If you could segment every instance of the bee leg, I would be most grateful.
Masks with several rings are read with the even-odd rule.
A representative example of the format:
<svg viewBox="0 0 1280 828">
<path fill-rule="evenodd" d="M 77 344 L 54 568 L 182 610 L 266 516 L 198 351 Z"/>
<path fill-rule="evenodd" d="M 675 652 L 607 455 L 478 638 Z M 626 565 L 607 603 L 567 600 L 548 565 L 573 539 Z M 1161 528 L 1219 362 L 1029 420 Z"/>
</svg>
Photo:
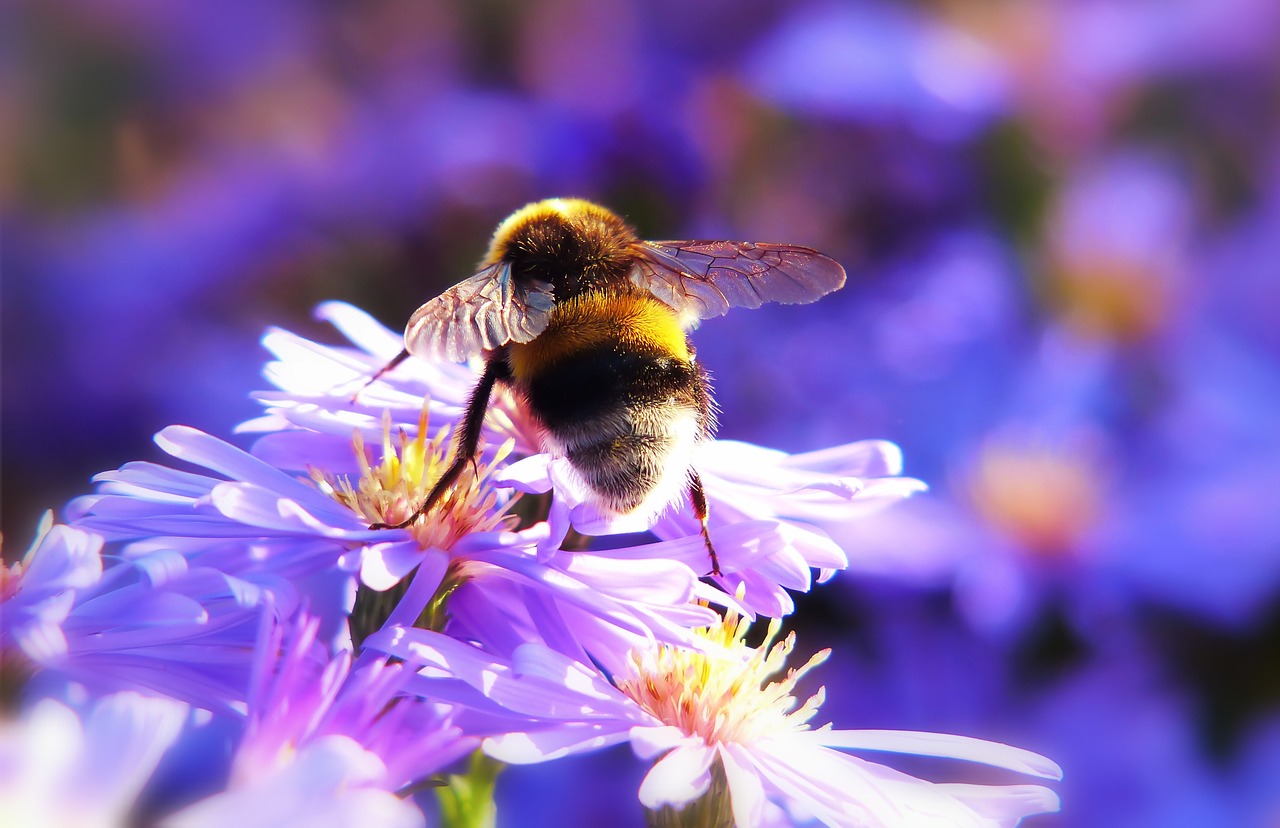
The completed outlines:
<svg viewBox="0 0 1280 828">
<path fill-rule="evenodd" d="M 400 353 L 375 373 L 359 387 L 349 400 L 352 403 L 356 402 L 361 392 L 370 385 L 395 368 L 408 358 L 410 355 L 406 349 L 402 349 Z"/>
<path fill-rule="evenodd" d="M 472 392 L 465 412 L 453 442 L 453 455 L 450 464 L 433 486 L 419 507 L 405 520 L 397 524 L 373 523 L 369 529 L 398 529 L 407 527 L 432 508 L 455 483 L 469 462 L 475 468 L 475 456 L 478 450 L 483 421 L 495 383 L 506 369 L 505 361 L 495 358 L 486 362 L 485 370 Z"/>
<path fill-rule="evenodd" d="M 708 526 L 708 506 L 700 477 L 695 470 L 690 469 L 689 475 L 690 485 L 689 490 L 695 516 L 699 521 L 701 533 L 712 564 L 711 575 L 721 575 L 718 558 L 710 537 Z"/>
</svg>

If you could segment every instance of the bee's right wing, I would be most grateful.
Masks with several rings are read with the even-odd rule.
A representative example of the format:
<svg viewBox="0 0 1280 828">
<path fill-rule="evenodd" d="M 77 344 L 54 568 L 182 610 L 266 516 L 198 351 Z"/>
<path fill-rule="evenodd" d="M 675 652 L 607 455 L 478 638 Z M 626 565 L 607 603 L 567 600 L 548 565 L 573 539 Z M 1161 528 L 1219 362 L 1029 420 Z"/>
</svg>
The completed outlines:
<svg viewBox="0 0 1280 828">
<path fill-rule="evenodd" d="M 509 263 L 499 262 L 454 286 L 422 306 L 411 317 L 405 332 L 405 347 L 409 353 L 428 360 L 460 362 L 510 342 L 529 342 L 546 329 L 554 303 L 552 286 L 546 282 L 513 279 Z"/>
<path fill-rule="evenodd" d="M 845 280 L 844 268 L 834 260 L 812 249 L 794 245 L 721 241 L 643 241 L 631 246 L 637 262 L 631 276 L 633 283 L 647 290 L 685 316 L 704 319 L 722 315 L 731 307 L 757 308 L 767 302 L 794 304 L 811 302 L 842 286 Z"/>
</svg>

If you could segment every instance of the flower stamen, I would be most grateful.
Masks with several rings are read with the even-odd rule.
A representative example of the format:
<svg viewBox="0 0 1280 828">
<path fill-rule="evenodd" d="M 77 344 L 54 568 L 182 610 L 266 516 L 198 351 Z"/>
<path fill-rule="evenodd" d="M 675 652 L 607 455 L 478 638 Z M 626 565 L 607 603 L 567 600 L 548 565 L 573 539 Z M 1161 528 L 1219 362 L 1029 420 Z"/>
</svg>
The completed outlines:
<svg viewBox="0 0 1280 828">
<path fill-rule="evenodd" d="M 796 643 L 792 632 L 779 642 L 780 620 L 771 619 L 765 639 L 757 648 L 749 647 L 744 640 L 751 622 L 730 612 L 720 624 L 695 631 L 710 643 L 722 647 L 725 654 L 709 654 L 661 644 L 655 650 L 631 651 L 627 665 L 631 674 L 617 682 L 619 689 L 663 722 L 704 739 L 708 745 L 729 742 L 749 744 L 758 739 L 787 732 L 805 730 L 826 696 L 823 687 L 800 705 L 793 693 L 798 680 L 829 657 L 830 650 L 817 651 L 804 665 L 788 670 L 782 678 L 777 679 Z"/>
<path fill-rule="evenodd" d="M 358 514 L 370 524 L 397 525 L 413 515 L 448 466 L 451 428 L 442 429 L 428 440 L 428 405 L 424 402 L 415 437 L 411 437 L 401 428 L 393 439 L 390 411 L 384 414 L 380 462 L 373 464 L 362 434 L 356 430 L 352 443 L 361 473 L 355 481 L 345 475 L 331 476 L 312 469 L 312 478 L 321 489 Z M 422 548 L 448 549 L 461 538 L 473 533 L 498 530 L 515 521 L 515 517 L 507 513 L 517 498 L 503 496 L 501 504 L 498 490 L 489 483 L 490 470 L 510 454 L 515 441 L 507 440 L 489 462 L 476 461 L 465 470 L 429 511 L 418 515 L 408 527 Z"/>
</svg>

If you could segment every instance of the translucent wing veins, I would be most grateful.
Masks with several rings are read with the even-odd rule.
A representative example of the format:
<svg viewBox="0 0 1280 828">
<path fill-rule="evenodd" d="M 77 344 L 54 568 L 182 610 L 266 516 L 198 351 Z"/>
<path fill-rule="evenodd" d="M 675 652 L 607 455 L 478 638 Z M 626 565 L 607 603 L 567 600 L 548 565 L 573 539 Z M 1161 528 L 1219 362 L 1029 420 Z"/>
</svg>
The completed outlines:
<svg viewBox="0 0 1280 828">
<path fill-rule="evenodd" d="M 430 360 L 459 362 L 511 342 L 529 342 L 546 329 L 554 303 L 552 285 L 538 281 L 518 281 L 512 277 L 509 263 L 499 262 L 464 280 L 420 307 L 409 320 L 405 336 L 406 349 L 416 356 Z"/>
<path fill-rule="evenodd" d="M 722 315 L 731 307 L 757 308 L 768 301 L 792 304 L 811 302 L 842 286 L 845 279 L 844 270 L 836 261 L 809 248 L 791 245 L 724 241 L 664 241 L 639 243 L 633 247 L 638 262 L 632 273 L 632 281 L 678 311 L 703 318 Z"/>
</svg>

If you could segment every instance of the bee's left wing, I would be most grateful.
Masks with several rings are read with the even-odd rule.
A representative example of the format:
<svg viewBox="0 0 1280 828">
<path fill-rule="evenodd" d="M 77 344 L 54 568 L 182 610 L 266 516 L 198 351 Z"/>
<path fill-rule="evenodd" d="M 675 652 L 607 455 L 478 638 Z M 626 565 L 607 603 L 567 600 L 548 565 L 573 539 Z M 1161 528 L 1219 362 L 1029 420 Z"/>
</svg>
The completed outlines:
<svg viewBox="0 0 1280 828">
<path fill-rule="evenodd" d="M 409 320 L 405 335 L 405 348 L 409 353 L 428 360 L 459 362 L 507 343 L 531 341 L 547 327 L 554 302 L 551 284 L 534 280 L 518 280 L 513 277 L 509 263 L 499 262 L 462 281 L 420 307 Z"/>
<path fill-rule="evenodd" d="M 722 315 L 731 307 L 757 308 L 767 302 L 794 304 L 811 302 L 841 287 L 845 280 L 845 270 L 836 261 L 808 247 L 779 244 L 718 241 L 642 241 L 631 246 L 638 260 L 631 274 L 631 280 L 683 315 L 703 319 Z"/>
</svg>

